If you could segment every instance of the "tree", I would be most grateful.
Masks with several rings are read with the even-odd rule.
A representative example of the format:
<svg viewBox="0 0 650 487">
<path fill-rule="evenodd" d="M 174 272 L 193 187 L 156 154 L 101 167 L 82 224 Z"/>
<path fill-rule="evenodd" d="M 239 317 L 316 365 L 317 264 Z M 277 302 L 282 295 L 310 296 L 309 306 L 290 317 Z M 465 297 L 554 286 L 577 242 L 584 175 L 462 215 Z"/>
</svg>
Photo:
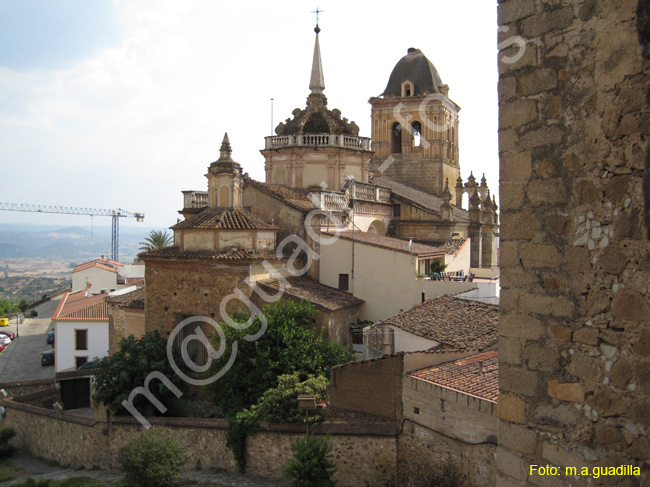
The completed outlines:
<svg viewBox="0 0 650 487">
<path fill-rule="evenodd" d="M 336 482 L 332 478 L 336 470 L 335 466 L 327 457 L 330 453 L 332 448 L 328 440 L 325 438 L 312 435 L 307 435 L 296 440 L 291 446 L 293 454 L 286 466 L 283 473 L 285 477 L 291 480 L 291 487 L 332 487 L 336 486 Z"/>
<path fill-rule="evenodd" d="M 30 307 L 30 303 L 24 298 L 22 298 L 18 303 L 17 305 L 20 311 L 24 313 Z"/>
<path fill-rule="evenodd" d="M 93 398 L 101 402 L 112 412 L 118 414 L 126 414 L 126 410 L 122 405 L 122 401 L 127 400 L 134 389 L 145 385 L 145 380 L 151 372 L 159 371 L 182 391 L 184 383 L 173 370 L 167 356 L 167 340 L 161 337 L 157 330 L 145 334 L 138 340 L 132 335 L 122 339 L 118 345 L 118 350 L 113 355 L 102 358 L 94 372 L 95 390 Z M 149 384 L 149 388 L 154 396 L 160 400 L 167 408 L 172 408 L 174 395 L 163 382 L 154 378 Z M 133 403 L 136 408 L 144 417 L 163 414 L 143 394 L 135 395 Z M 176 346 L 174 352 L 175 364 L 184 363 Z"/>
<path fill-rule="evenodd" d="M 220 359 L 214 361 L 209 372 L 212 376 L 222 370 L 230 357 L 233 343 L 237 342 L 237 356 L 230 369 L 218 380 L 206 386 L 206 392 L 227 415 L 232 415 L 255 404 L 266 391 L 278 385 L 278 376 L 297 373 L 301 380 L 306 380 L 310 375 L 330 377 L 330 367 L 353 360 L 353 354 L 348 348 L 330 341 L 327 337 L 308 328 L 314 308 L 308 301 L 297 303 L 292 301 L 265 307 L 263 311 L 266 317 L 268 326 L 264 334 L 254 342 L 243 339 L 247 335 L 252 336 L 260 329 L 261 324 L 258 318 L 248 329 L 236 329 L 223 324 L 226 341 L 225 351 Z M 244 321 L 242 316 L 234 318 Z M 216 351 L 219 345 L 214 346 Z"/>
<path fill-rule="evenodd" d="M 0 299 L 0 316 L 1 316 L 19 311 L 19 309 L 18 305 L 7 300 L 2 299 L 1 301 Z"/>
<path fill-rule="evenodd" d="M 142 243 L 141 241 L 139 250 L 143 251 L 147 251 L 160 249 L 171 246 L 173 242 L 172 236 L 168 234 L 166 230 L 152 230 Z"/>
</svg>

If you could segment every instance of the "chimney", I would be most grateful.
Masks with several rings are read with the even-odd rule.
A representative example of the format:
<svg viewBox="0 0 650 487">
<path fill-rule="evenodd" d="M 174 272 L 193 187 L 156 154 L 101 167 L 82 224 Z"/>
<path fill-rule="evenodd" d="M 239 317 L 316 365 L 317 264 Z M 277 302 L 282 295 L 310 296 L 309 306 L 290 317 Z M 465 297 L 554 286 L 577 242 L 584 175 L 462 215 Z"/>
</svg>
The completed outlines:
<svg viewBox="0 0 650 487">
<path fill-rule="evenodd" d="M 92 294 L 92 290 L 91 292 L 92 287 L 92 283 L 88 282 L 86 284 L 85 297 L 90 297 Z"/>
</svg>

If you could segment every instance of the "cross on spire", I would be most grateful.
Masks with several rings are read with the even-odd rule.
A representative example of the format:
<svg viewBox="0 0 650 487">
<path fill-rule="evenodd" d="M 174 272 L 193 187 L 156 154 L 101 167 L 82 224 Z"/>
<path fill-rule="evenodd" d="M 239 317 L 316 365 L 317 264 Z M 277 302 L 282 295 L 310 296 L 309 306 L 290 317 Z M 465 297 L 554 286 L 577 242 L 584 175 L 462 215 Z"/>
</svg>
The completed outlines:
<svg viewBox="0 0 650 487">
<path fill-rule="evenodd" d="M 316 30 L 315 31 L 317 35 L 320 31 L 319 24 L 319 14 L 325 11 L 323 10 L 322 10 L 317 7 L 316 10 L 311 12 L 316 14 L 316 26 L 314 30 Z"/>
</svg>

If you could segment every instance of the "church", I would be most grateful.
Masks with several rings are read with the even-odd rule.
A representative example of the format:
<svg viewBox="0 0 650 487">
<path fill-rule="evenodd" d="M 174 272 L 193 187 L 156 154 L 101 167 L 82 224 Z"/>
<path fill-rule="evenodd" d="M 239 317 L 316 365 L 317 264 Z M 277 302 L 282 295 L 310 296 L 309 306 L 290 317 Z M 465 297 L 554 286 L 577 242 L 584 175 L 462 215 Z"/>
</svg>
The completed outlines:
<svg viewBox="0 0 650 487">
<path fill-rule="evenodd" d="M 472 276 L 493 278 L 499 275 L 496 267 L 498 228 L 497 206 L 484 178 L 478 183 L 472 174 L 464 184 L 460 177 L 459 148 L 459 106 L 448 97 L 449 87 L 443 84 L 437 70 L 420 50 L 411 48 L 395 66 L 382 95 L 369 99 L 372 109 L 371 137 L 361 137 L 357 124 L 343 116 L 342 110 L 328 108 L 320 48 L 320 29 L 317 24 L 308 95 L 304 109 L 297 108 L 263 142 L 266 182 L 253 180 L 232 157 L 233 151 L 227 133 L 223 138 L 219 158 L 207 167 L 207 190 L 183 190 L 182 220 L 172 226 L 175 246 L 141 255 L 146 264 L 146 332 L 155 328 L 167 334 L 186 317 L 194 315 L 217 317 L 222 300 L 237 288 L 239 295 L 260 307 L 270 301 L 268 291 L 274 290 L 285 299 L 310 299 L 319 309 L 313 326 L 324 326 L 332 339 L 351 345 L 349 325 L 359 320 L 381 320 L 405 310 L 428 298 L 477 288 Z M 456 279 L 430 280 L 431 275 L 443 268 Z M 285 261 L 293 249 L 292 271 Z M 468 209 L 462 209 L 463 195 L 468 194 Z"/>
</svg>

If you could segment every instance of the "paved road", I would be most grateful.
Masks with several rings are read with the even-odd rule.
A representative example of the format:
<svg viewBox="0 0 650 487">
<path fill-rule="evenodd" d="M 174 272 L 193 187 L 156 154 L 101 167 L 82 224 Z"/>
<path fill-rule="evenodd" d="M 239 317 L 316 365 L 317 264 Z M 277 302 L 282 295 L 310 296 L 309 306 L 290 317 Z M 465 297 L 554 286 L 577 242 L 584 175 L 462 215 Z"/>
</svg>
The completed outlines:
<svg viewBox="0 0 650 487">
<path fill-rule="evenodd" d="M 6 382 L 20 380 L 54 378 L 54 366 L 41 366 L 41 352 L 52 348 L 47 342 L 46 333 L 49 329 L 53 329 L 51 319 L 59 303 L 60 297 L 35 307 L 38 314 L 36 318 L 25 318 L 22 324 L 17 324 L 15 320 L 11 320 L 10 325 L 2 329 L 18 332 L 19 337 L 7 346 L 5 350 L 0 354 L 0 382 Z"/>
<path fill-rule="evenodd" d="M 62 480 L 77 477 L 88 477 L 107 482 L 116 482 L 122 479 L 121 473 L 115 471 L 87 470 L 82 471 L 51 466 L 23 452 L 19 452 L 10 460 L 22 471 L 12 480 L 0 482 L 0 486 L 10 485 L 14 483 L 23 482 L 27 476 L 37 481 L 44 479 Z M 196 484 L 209 485 L 216 487 L 285 487 L 290 484 L 285 481 L 272 481 L 244 475 L 221 473 L 214 473 L 207 471 L 190 471 L 182 472 L 180 485 L 192 485 Z"/>
</svg>

